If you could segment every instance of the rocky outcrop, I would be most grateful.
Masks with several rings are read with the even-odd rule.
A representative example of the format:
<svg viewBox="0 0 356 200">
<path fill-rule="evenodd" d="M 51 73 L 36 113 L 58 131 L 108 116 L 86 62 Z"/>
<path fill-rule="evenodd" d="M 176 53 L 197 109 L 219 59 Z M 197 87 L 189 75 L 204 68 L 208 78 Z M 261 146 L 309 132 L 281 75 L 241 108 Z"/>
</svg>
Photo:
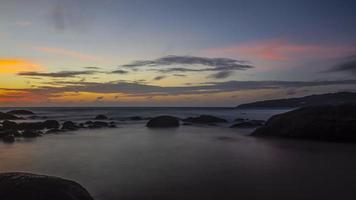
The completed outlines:
<svg viewBox="0 0 356 200">
<path fill-rule="evenodd" d="M 198 117 L 190 117 L 183 120 L 185 122 L 195 123 L 202 124 L 209 124 L 222 123 L 226 123 L 227 121 L 227 120 L 213 116 L 209 115 L 201 115 Z"/>
<path fill-rule="evenodd" d="M 77 183 L 73 181 L 68 180 L 56 177 L 39 175 L 32 174 L 26 173 L 2 173 L 0 176 L 0 195 L 1 199 L 6 200 L 93 200 L 93 199 L 86 189 Z"/>
<path fill-rule="evenodd" d="M 179 124 L 179 119 L 175 117 L 169 116 L 157 116 L 159 117 L 155 117 L 148 121 L 148 123 L 146 125 L 147 127 L 152 128 L 162 128 L 175 127 L 179 127 L 180 123 Z"/>
<path fill-rule="evenodd" d="M 36 113 L 31 112 L 33 111 L 25 110 L 13 110 L 8 112 L 7 113 L 7 114 L 16 115 L 33 115 Z"/>
<path fill-rule="evenodd" d="M 339 105 L 335 106 L 322 106 L 306 107 L 285 113 L 276 115 L 270 118 L 263 127 L 259 128 L 252 133 L 253 136 L 273 136 L 290 138 L 303 139 L 323 140 L 330 141 L 352 142 L 356 142 L 356 105 Z"/>
</svg>

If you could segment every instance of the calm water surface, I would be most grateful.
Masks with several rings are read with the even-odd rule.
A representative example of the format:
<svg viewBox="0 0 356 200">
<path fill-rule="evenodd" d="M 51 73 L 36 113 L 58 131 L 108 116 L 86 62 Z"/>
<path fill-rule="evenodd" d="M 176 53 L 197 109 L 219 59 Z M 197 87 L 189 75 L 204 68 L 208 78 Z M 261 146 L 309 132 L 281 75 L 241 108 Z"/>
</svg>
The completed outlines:
<svg viewBox="0 0 356 200">
<path fill-rule="evenodd" d="M 39 138 L 28 140 L 20 140 L 13 144 L 6 144 L 0 143 L 0 172 L 22 171 L 59 176 L 75 180 L 88 189 L 96 200 L 178 199 L 232 199 L 301 199 L 356 199 L 356 146 L 352 144 L 342 144 L 254 138 L 247 135 L 252 131 L 248 129 L 231 129 L 224 127 L 196 126 L 184 126 L 174 129 L 148 129 L 142 123 L 124 124 L 116 129 L 84 130 L 62 134 L 44 136 Z"/>
</svg>

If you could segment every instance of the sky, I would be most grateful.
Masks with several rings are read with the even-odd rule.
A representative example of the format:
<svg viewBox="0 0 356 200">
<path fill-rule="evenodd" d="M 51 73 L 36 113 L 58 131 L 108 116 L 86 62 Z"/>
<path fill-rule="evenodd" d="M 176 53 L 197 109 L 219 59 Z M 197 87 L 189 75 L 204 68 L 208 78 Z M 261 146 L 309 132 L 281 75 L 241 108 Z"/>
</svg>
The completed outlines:
<svg viewBox="0 0 356 200">
<path fill-rule="evenodd" d="M 242 103 L 260 100 L 297 97 L 306 95 L 345 91 L 356 92 L 356 11 L 356 2 L 349 0 L 218 0 L 30 0 L 0 0 L 0 106 L 211 106 L 235 106 Z"/>
</svg>

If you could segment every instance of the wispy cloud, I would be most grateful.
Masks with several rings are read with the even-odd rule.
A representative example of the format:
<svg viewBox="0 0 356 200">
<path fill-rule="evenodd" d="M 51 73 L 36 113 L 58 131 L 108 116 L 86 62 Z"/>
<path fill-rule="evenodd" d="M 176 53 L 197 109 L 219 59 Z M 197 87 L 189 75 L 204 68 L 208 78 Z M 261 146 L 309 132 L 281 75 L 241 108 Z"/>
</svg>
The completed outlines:
<svg viewBox="0 0 356 200">
<path fill-rule="evenodd" d="M 297 60 L 301 58 L 336 58 L 356 53 L 356 46 L 352 45 L 338 44 L 319 44 L 297 43 L 293 42 L 283 39 L 274 39 L 268 40 L 254 41 L 222 47 L 212 48 L 203 50 L 200 54 L 207 55 L 211 55 L 228 56 L 235 57 L 237 56 L 245 58 L 258 59 L 270 61 L 293 61 Z"/>
<path fill-rule="evenodd" d="M 95 71 L 91 71 L 87 70 L 89 71 L 70 71 L 52 72 L 48 73 L 44 72 L 20 72 L 17 74 L 21 76 L 34 77 L 46 77 L 63 78 L 69 78 L 84 75 L 91 75 L 99 72 Z"/>
<path fill-rule="evenodd" d="M 356 56 L 352 56 L 350 57 L 349 57 L 339 64 L 338 64 L 334 66 L 330 69 L 329 68 L 328 72 L 344 72 L 349 73 L 353 75 L 356 75 Z"/>
<path fill-rule="evenodd" d="M 223 71 L 219 72 L 209 75 L 208 78 L 221 79 L 227 78 L 228 77 L 232 75 L 233 73 L 233 71 Z"/>
<path fill-rule="evenodd" d="M 124 70 L 113 70 L 115 71 L 111 71 L 110 73 L 119 74 L 125 74 L 130 73 L 128 71 Z"/>
<path fill-rule="evenodd" d="M 185 66 L 189 66 L 191 68 L 182 67 L 178 67 L 163 69 L 158 69 L 159 71 L 166 72 L 172 72 L 176 71 L 180 72 L 195 71 L 214 71 L 237 70 L 244 70 L 249 69 L 254 67 L 249 65 L 247 61 L 242 60 L 238 60 L 227 58 L 213 58 L 190 56 L 178 56 L 172 55 L 170 56 L 164 57 L 152 60 L 139 60 L 122 66 L 125 67 L 131 68 L 144 67 L 165 67 L 181 65 Z M 209 67 L 202 69 L 201 66 Z"/>
<path fill-rule="evenodd" d="M 158 81 L 166 78 L 166 76 L 157 76 L 152 80 Z"/>
<path fill-rule="evenodd" d="M 342 80 L 338 81 L 237 81 L 215 82 L 207 82 L 200 85 L 165 87 L 149 85 L 145 84 L 124 82 L 108 82 L 104 83 L 88 82 L 72 82 L 67 84 L 63 84 L 58 88 L 59 83 L 56 83 L 56 86 L 50 87 L 49 86 L 26 89 L 2 89 L 4 90 L 8 90 L 24 92 L 40 95 L 50 95 L 67 92 L 84 92 L 104 94 L 107 93 L 120 93 L 133 96 L 146 96 L 179 95 L 190 94 L 194 95 L 199 94 L 211 94 L 225 92 L 233 92 L 250 90 L 273 89 L 294 89 L 320 86 L 343 85 L 356 85 L 356 80 Z"/>
<path fill-rule="evenodd" d="M 81 53 L 76 51 L 69 50 L 61 48 L 43 47 L 34 47 L 34 49 L 40 52 L 42 52 L 57 55 L 62 56 L 69 57 L 77 59 L 84 61 L 96 61 L 100 60 L 98 57 L 86 54 Z"/>
</svg>

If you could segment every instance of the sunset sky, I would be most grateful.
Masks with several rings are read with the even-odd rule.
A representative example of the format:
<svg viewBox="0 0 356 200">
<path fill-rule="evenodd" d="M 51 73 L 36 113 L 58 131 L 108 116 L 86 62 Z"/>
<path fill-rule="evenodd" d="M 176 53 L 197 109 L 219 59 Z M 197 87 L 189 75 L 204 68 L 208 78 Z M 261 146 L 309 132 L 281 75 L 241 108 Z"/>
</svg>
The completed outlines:
<svg viewBox="0 0 356 200">
<path fill-rule="evenodd" d="M 218 0 L 60 0 L 0 0 L 0 106 L 232 106 L 251 101 L 278 98 L 284 98 L 340 91 L 356 91 L 356 1 L 346 0 Z"/>
</svg>

